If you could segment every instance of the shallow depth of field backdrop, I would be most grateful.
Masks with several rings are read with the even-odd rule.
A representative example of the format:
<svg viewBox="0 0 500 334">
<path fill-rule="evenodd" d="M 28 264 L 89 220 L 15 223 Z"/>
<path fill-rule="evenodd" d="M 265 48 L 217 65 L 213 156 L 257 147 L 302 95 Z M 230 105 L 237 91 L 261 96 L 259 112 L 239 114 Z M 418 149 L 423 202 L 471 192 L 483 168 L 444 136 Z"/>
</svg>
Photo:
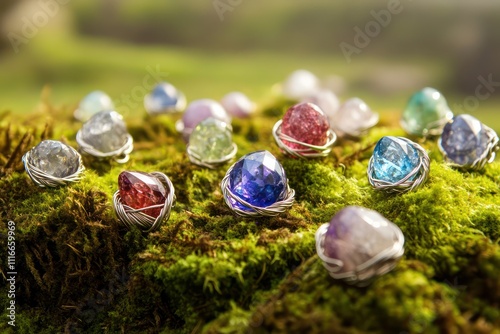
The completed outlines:
<svg viewBox="0 0 500 334">
<path fill-rule="evenodd" d="M 2 223 L 13 220 L 20 224 L 17 259 L 24 277 L 18 277 L 18 322 L 25 333 L 82 332 L 168 333 L 227 332 L 327 332 L 334 327 L 336 332 L 492 332 L 499 324 L 498 276 L 499 240 L 497 192 L 499 169 L 497 161 L 483 174 L 461 174 L 438 165 L 441 158 L 434 144 L 428 143 L 435 175 L 426 191 L 405 197 L 386 197 L 372 193 L 363 174 L 373 141 L 386 134 L 404 135 L 396 126 L 411 93 L 428 85 L 442 91 L 454 113 L 469 113 L 500 132 L 500 4 L 494 0 L 389 1 L 200 0 L 1 0 L 0 9 L 0 148 Z M 236 121 L 234 132 L 242 154 L 267 145 L 282 159 L 270 136 L 270 125 L 280 117 L 270 107 L 280 110 L 279 84 L 293 69 L 308 69 L 329 84 L 342 100 L 357 96 L 382 115 L 382 127 L 365 140 L 337 150 L 325 161 L 301 162 L 283 159 L 298 194 L 298 205 L 282 218 L 258 224 L 231 217 L 216 189 L 224 171 L 208 172 L 191 166 L 183 154 L 184 145 L 169 118 L 147 119 L 142 100 L 153 81 L 169 81 L 185 93 L 188 100 L 212 98 L 217 100 L 230 91 L 242 91 L 259 104 L 257 121 Z M 137 152 L 128 168 L 164 168 L 173 174 L 179 188 L 179 202 L 168 227 L 148 238 L 121 228 L 110 210 L 110 200 L 121 165 L 91 167 L 79 186 L 51 191 L 36 189 L 24 174 L 19 160 L 4 168 L 23 134 L 33 131 L 32 145 L 49 134 L 72 142 L 79 125 L 70 118 L 81 97 L 98 88 L 109 94 L 137 137 Z M 387 214 L 408 232 L 409 251 L 398 272 L 366 291 L 329 281 L 312 249 L 314 230 L 344 204 L 364 204 Z M 409 222 L 422 202 L 444 228 L 418 230 Z M 435 235 L 454 237 L 453 231 L 466 234 L 468 242 L 442 243 Z M 430 194 L 440 199 L 429 205 L 423 195 Z M 2 316 L 0 328 L 8 332 L 7 317 Z M 6 270 L 2 268 L 2 286 L 6 286 Z M 329 291 L 323 299 L 316 286 Z M 270 259 L 261 253 L 268 250 L 276 258 Z M 0 300 L 8 303 L 5 292 Z M 338 163 L 351 167 L 345 171 Z"/>
</svg>

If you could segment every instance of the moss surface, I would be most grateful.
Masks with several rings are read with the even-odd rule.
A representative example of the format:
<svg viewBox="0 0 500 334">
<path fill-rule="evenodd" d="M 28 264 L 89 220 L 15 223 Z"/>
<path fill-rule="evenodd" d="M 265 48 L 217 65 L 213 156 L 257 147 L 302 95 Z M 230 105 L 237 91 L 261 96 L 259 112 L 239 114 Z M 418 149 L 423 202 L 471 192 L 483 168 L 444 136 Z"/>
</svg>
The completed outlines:
<svg viewBox="0 0 500 334">
<path fill-rule="evenodd" d="M 269 332 L 296 333 L 483 333 L 500 332 L 500 200 L 499 191 L 500 163 L 494 162 L 479 172 L 464 172 L 451 169 L 444 164 L 434 141 L 420 141 L 432 158 L 430 178 L 421 190 L 403 195 L 386 195 L 371 190 L 366 177 L 366 167 L 375 142 L 383 135 L 404 135 L 393 115 L 385 115 L 378 127 L 360 142 L 343 141 L 338 143 L 330 157 L 306 162 L 284 157 L 273 142 L 271 128 L 288 102 L 277 102 L 250 120 L 234 120 L 235 140 L 239 147 L 238 157 L 255 150 L 267 149 L 279 158 L 296 193 L 296 202 L 289 212 L 274 218 L 246 219 L 235 216 L 224 204 L 219 185 L 227 167 L 209 170 L 192 165 L 185 155 L 185 145 L 175 131 L 176 116 L 127 120 L 135 142 L 135 149 L 126 165 L 85 159 L 86 174 L 79 183 L 56 189 L 37 188 L 22 169 L 21 155 L 43 138 L 61 139 L 76 147 L 74 138 L 80 125 L 70 119 L 70 111 L 54 109 L 48 105 L 28 120 L 18 120 L 7 114 L 1 115 L 0 136 L 0 169 L 1 233 L 6 236 L 8 220 L 16 222 L 17 316 L 16 321 L 18 333 L 86 332 L 91 333 L 265 333 Z M 377 210 L 400 227 L 406 237 L 405 255 L 395 270 L 365 288 L 351 287 L 330 278 L 315 253 L 314 236 L 315 230 L 346 205 L 360 205 Z M 145 236 L 137 230 L 128 230 L 117 221 L 112 208 L 112 195 L 117 187 L 117 176 L 123 170 L 161 171 L 169 175 L 176 189 L 177 200 L 170 219 L 159 231 Z M 3 246 L 0 253 L 0 267 L 6 268 L 7 254 Z M 3 320 L 0 328 L 6 332 L 12 331 Z M 7 304 L 6 293 L 0 296 L 2 306 Z"/>
</svg>

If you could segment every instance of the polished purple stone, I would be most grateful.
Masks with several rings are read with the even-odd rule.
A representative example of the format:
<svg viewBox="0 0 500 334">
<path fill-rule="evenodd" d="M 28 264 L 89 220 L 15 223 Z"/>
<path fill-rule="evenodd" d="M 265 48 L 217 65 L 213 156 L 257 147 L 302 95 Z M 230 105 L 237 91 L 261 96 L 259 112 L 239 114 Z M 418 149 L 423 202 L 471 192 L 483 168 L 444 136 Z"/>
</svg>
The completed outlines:
<svg viewBox="0 0 500 334">
<path fill-rule="evenodd" d="M 284 169 L 274 156 L 269 151 L 258 151 L 245 155 L 238 161 L 234 165 L 229 177 L 229 188 L 234 195 L 255 206 L 260 207 L 267 207 L 285 198 L 287 189 L 287 181 Z M 240 204 L 233 200 L 231 200 L 232 205 L 246 211 L 252 210 Z"/>
<path fill-rule="evenodd" d="M 224 108 L 217 102 L 213 100 L 209 99 L 200 99 L 192 102 L 188 105 L 184 113 L 182 118 L 184 129 L 188 129 L 192 130 L 202 121 L 206 119 L 211 117 L 219 120 L 229 124 L 230 122 L 230 118 Z"/>
<path fill-rule="evenodd" d="M 343 264 L 342 272 L 347 272 L 355 270 L 358 266 L 366 262 L 381 252 L 392 247 L 397 240 L 397 235 L 394 230 L 394 224 L 377 212 L 373 210 L 355 206 L 348 206 L 338 212 L 331 220 L 327 231 L 325 237 L 324 243 L 325 255 L 331 258 L 341 260 Z"/>
</svg>

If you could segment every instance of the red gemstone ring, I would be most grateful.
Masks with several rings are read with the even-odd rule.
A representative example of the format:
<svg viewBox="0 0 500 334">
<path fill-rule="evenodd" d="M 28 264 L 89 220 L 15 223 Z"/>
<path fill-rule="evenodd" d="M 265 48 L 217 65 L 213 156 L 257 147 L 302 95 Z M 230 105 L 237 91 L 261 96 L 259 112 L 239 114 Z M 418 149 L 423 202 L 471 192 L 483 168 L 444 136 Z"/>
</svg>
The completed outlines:
<svg viewBox="0 0 500 334">
<path fill-rule="evenodd" d="M 164 174 L 160 172 L 155 172 L 149 173 L 125 171 L 120 174 L 118 179 L 119 189 L 115 193 L 113 197 L 113 204 L 116 214 L 121 222 L 128 227 L 137 226 L 144 232 L 152 232 L 160 228 L 164 221 L 168 220 L 170 215 L 171 209 L 175 200 L 175 189 L 169 178 Z"/>
<path fill-rule="evenodd" d="M 299 158 L 306 158 L 325 157 L 330 153 L 337 137 L 334 131 L 330 129 L 330 125 L 328 119 L 320 108 L 314 104 L 310 103 L 301 103 L 291 107 L 286 113 L 282 120 L 280 120 L 273 126 L 273 135 L 277 144 L 284 153 Z"/>
</svg>

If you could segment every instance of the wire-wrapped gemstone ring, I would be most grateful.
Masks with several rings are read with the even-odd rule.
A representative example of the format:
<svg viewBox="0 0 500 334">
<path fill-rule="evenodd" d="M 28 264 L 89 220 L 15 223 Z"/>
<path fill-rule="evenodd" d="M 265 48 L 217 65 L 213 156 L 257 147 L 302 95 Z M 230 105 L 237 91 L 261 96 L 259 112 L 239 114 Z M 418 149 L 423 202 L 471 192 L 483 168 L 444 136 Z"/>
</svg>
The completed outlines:
<svg viewBox="0 0 500 334">
<path fill-rule="evenodd" d="M 399 227 L 375 211 L 361 207 L 349 206 L 339 211 L 329 223 L 321 225 L 315 236 L 317 253 L 332 278 L 342 280 L 347 283 L 365 287 L 375 278 L 392 270 L 404 253 L 404 237 Z"/>
<path fill-rule="evenodd" d="M 273 135 L 277 144 L 283 152 L 297 158 L 311 158 L 327 156 L 331 151 L 337 137 L 334 131 L 330 129 L 330 125 L 328 119 L 324 114 L 319 107 L 311 103 L 300 103 L 290 108 L 286 113 L 282 120 L 280 120 L 273 126 Z"/>
<path fill-rule="evenodd" d="M 225 202 L 232 211 L 241 216 L 247 217 L 276 216 L 291 207 L 294 202 L 295 191 L 289 187 L 285 173 L 281 165 L 272 154 L 267 151 L 257 151 L 244 156 L 229 168 L 225 176 L 221 182 L 221 188 Z"/>
<path fill-rule="evenodd" d="M 439 148 L 445 159 L 451 166 L 465 169 L 478 170 L 483 168 L 486 163 L 491 163 L 495 158 L 496 152 L 498 149 L 499 138 L 495 131 L 482 123 L 471 115 L 458 115 L 445 125 L 443 132 L 438 142 Z"/>
<path fill-rule="evenodd" d="M 169 178 L 164 174 L 160 172 L 145 173 L 139 172 L 131 172 L 125 171 L 120 174 L 118 182 L 119 184 L 119 190 L 114 193 L 113 200 L 113 204 L 116 214 L 121 222 L 128 227 L 136 226 L 144 232 L 153 232 L 160 228 L 164 221 L 169 220 L 171 209 L 175 201 L 175 189 Z"/>
<path fill-rule="evenodd" d="M 81 156 L 75 149 L 59 141 L 49 140 L 44 140 L 23 155 L 22 160 L 26 171 L 32 180 L 40 187 L 55 187 L 64 185 L 71 182 L 75 182 L 79 180 L 84 169 Z"/>
<path fill-rule="evenodd" d="M 237 145 L 232 140 L 232 129 L 229 124 L 214 118 L 210 117 L 197 125 L 189 137 L 189 144 L 187 147 L 187 153 L 190 161 L 197 165 L 213 169 L 220 165 L 225 163 L 233 158 L 237 152 Z"/>
<path fill-rule="evenodd" d="M 391 193 L 404 193 L 418 188 L 427 180 L 430 169 L 430 160 L 426 151 L 419 145 L 404 137 L 396 137 L 386 136 L 379 140 L 369 161 L 367 172 L 369 182 L 375 189 Z"/>
<path fill-rule="evenodd" d="M 91 117 L 82 127 L 78 132 L 76 136 L 76 140 L 79 146 L 80 151 L 86 154 L 102 159 L 107 158 L 111 158 L 120 163 L 126 163 L 129 159 L 129 155 L 133 149 L 133 138 L 127 131 L 126 126 L 121 115 L 114 111 L 102 111 Z"/>
</svg>

